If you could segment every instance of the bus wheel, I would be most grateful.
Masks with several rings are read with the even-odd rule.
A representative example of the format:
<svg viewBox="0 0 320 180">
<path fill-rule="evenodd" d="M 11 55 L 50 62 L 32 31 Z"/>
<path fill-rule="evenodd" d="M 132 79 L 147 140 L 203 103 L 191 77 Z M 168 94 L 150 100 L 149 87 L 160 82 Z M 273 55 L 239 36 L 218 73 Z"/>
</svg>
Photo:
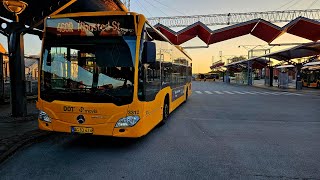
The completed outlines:
<svg viewBox="0 0 320 180">
<path fill-rule="evenodd" d="M 320 83 L 318 82 L 317 84 L 317 88 L 320 89 Z"/>
<path fill-rule="evenodd" d="M 185 102 L 187 102 L 188 98 L 188 88 L 186 91 L 186 98 Z"/>
<path fill-rule="evenodd" d="M 166 122 L 169 116 L 169 101 L 168 96 L 166 96 L 163 107 L 163 118 L 160 124 L 160 125 L 164 125 Z"/>
</svg>

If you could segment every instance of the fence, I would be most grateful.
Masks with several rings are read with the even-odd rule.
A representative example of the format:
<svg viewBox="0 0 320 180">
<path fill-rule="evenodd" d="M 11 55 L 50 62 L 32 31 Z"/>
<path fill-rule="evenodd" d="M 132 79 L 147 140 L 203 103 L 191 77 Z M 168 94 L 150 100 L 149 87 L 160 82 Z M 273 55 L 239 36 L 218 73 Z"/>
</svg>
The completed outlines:
<svg viewBox="0 0 320 180">
<path fill-rule="evenodd" d="M 9 63 L 8 56 L 5 54 L 0 53 L 0 102 L 2 102 L 6 99 L 10 99 L 11 88 L 10 83 Z M 38 69 L 38 63 L 37 63 L 33 65 L 33 69 L 31 70 L 30 70 L 31 65 L 25 69 L 27 73 L 25 76 L 26 88 L 26 94 L 29 96 L 37 95 L 38 85 L 37 87 L 37 83 L 38 75 L 37 77 Z"/>
</svg>

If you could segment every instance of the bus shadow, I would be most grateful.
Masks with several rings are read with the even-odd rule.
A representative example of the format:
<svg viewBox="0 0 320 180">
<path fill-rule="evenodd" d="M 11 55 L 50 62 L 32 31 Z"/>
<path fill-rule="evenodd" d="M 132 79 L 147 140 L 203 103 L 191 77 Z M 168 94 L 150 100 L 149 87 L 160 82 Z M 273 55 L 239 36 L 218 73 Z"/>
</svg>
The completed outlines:
<svg viewBox="0 0 320 180">
<path fill-rule="evenodd" d="M 64 145 L 65 148 L 83 148 L 88 149 L 86 148 L 101 149 L 127 149 L 136 147 L 139 144 L 143 141 L 143 137 L 141 138 L 120 138 L 103 136 L 99 136 L 81 135 L 74 135 L 72 138 L 67 141 Z"/>
<path fill-rule="evenodd" d="M 103 136 L 80 135 L 71 135 L 71 138 L 69 138 L 71 134 L 61 135 L 67 139 L 63 145 L 66 148 L 82 148 L 86 149 L 88 148 L 110 150 L 129 149 L 133 149 L 144 144 L 150 139 L 160 135 L 161 136 L 165 133 L 168 127 L 169 126 L 174 125 L 173 120 L 174 122 L 175 115 L 178 113 L 183 113 L 183 109 L 187 107 L 188 103 L 191 103 L 191 102 L 184 103 L 171 113 L 167 122 L 163 125 L 158 125 L 152 130 L 149 133 L 142 137 L 138 138 L 122 138 Z"/>
</svg>

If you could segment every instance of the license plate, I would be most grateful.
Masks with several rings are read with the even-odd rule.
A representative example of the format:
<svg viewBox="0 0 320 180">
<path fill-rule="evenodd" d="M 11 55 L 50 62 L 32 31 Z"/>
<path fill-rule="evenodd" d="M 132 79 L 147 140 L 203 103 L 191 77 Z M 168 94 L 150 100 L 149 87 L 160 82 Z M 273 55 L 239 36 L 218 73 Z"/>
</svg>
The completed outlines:
<svg viewBox="0 0 320 180">
<path fill-rule="evenodd" d="M 72 133 L 87 134 L 93 134 L 93 128 L 83 127 L 71 127 L 71 131 Z"/>
</svg>

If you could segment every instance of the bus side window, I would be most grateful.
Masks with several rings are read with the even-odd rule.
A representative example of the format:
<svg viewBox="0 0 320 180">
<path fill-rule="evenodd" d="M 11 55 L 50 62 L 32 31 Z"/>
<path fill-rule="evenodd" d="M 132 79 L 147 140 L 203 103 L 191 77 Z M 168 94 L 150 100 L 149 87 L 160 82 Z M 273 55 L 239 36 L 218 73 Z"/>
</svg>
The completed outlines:
<svg viewBox="0 0 320 180">
<path fill-rule="evenodd" d="M 158 93 L 161 89 L 160 63 L 160 59 L 156 58 L 156 62 L 142 60 L 143 56 L 146 52 L 143 51 L 149 48 L 144 48 L 144 44 L 145 45 L 149 44 L 144 42 L 155 42 L 154 37 L 153 39 L 153 34 L 150 34 L 146 31 L 152 29 L 146 24 L 145 26 L 145 30 L 142 35 L 141 37 L 142 37 L 140 45 L 140 62 L 141 64 L 139 68 L 139 85 L 138 90 L 139 88 L 138 96 L 140 100 L 147 101 L 153 101 Z M 156 43 L 156 47 L 158 51 L 158 47 Z M 141 63 L 146 62 L 143 64 Z"/>
</svg>

